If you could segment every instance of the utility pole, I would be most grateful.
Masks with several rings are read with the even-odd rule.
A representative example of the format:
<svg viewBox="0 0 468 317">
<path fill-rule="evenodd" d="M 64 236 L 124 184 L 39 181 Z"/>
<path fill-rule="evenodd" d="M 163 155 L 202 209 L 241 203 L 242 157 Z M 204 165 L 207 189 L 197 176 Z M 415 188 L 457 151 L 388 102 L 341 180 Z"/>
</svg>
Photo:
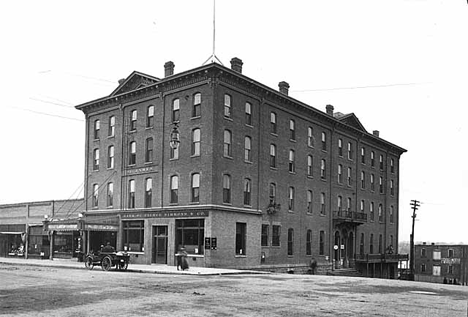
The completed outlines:
<svg viewBox="0 0 468 317">
<path fill-rule="evenodd" d="M 411 200 L 410 206 L 411 205 L 413 210 L 412 219 L 412 229 L 410 237 L 410 280 L 414 281 L 415 267 L 415 263 L 414 232 L 416 214 L 416 210 L 420 207 L 420 202 L 416 200 Z"/>
</svg>

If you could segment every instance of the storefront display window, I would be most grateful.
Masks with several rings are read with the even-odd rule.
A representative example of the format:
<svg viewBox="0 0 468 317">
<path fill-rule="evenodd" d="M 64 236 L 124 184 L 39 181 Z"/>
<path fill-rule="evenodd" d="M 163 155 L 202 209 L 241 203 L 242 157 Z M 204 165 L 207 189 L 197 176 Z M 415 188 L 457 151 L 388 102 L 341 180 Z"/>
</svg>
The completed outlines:
<svg viewBox="0 0 468 317">
<path fill-rule="evenodd" d="M 188 254 L 203 254 L 204 250 L 204 219 L 182 219 L 180 220 L 176 220 L 176 244 L 179 250 L 183 246 Z"/>
<path fill-rule="evenodd" d="M 144 252 L 144 221 L 142 220 L 140 221 L 125 221 L 121 224 L 123 224 L 123 241 L 124 251 Z"/>
</svg>

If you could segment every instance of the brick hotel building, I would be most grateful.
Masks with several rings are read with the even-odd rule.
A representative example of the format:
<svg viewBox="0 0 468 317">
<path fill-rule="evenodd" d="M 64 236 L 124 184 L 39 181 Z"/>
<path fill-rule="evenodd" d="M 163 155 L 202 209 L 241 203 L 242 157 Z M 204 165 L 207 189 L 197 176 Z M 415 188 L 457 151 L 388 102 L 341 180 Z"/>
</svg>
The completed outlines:
<svg viewBox="0 0 468 317">
<path fill-rule="evenodd" d="M 399 158 L 406 150 L 379 137 L 378 131 L 369 134 L 355 115 L 337 113 L 330 104 L 323 112 L 288 96 L 289 85 L 285 82 L 279 82 L 279 92 L 242 74 L 242 60 L 233 57 L 230 68 L 213 63 L 180 73 L 174 73 L 174 63 L 165 63 L 165 77 L 161 79 L 134 71 L 109 95 L 77 106 L 86 116 L 85 209 L 79 220 L 85 251 L 98 248 L 106 238 L 119 249 L 130 251 L 132 263 L 157 263 L 174 265 L 177 249 L 185 245 L 191 266 L 280 269 L 305 268 L 314 258 L 323 272 L 339 267 L 354 267 L 366 276 L 395 277 L 399 255 L 392 252 L 392 246 L 398 246 Z"/>
</svg>

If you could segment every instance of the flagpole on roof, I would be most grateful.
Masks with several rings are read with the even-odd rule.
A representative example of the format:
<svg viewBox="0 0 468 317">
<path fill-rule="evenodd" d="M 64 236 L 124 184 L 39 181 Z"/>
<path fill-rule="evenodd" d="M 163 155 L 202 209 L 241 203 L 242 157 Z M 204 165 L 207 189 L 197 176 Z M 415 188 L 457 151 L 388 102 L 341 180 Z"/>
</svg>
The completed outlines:
<svg viewBox="0 0 468 317">
<path fill-rule="evenodd" d="M 216 55 L 215 52 L 215 42 L 216 36 L 215 38 L 216 19 L 216 8 L 215 4 L 216 0 L 213 0 L 213 39 L 212 37 L 213 42 L 212 55 L 201 65 L 205 65 L 209 60 L 212 63 L 219 62 L 222 66 L 223 64 Z"/>
</svg>

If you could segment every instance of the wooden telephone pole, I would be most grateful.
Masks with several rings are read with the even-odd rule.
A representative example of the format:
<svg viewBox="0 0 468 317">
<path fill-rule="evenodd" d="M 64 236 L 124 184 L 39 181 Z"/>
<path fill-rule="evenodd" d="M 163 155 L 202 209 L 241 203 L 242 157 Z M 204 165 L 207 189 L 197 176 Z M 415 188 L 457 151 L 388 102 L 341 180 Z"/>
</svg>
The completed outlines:
<svg viewBox="0 0 468 317">
<path fill-rule="evenodd" d="M 412 229 L 410 237 L 410 280 L 414 281 L 415 267 L 415 260 L 414 239 L 414 229 L 415 225 L 416 211 L 420 206 L 420 201 L 415 200 L 411 200 L 410 206 L 411 205 L 413 210 L 412 221 Z"/>
</svg>

